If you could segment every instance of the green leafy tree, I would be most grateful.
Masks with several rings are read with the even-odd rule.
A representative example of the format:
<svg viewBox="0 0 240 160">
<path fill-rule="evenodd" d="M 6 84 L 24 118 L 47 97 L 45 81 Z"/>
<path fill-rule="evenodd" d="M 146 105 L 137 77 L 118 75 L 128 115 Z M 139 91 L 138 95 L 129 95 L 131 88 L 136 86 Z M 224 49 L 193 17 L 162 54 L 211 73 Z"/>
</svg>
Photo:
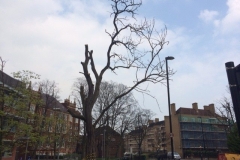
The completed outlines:
<svg viewBox="0 0 240 160">
<path fill-rule="evenodd" d="M 53 117 L 49 117 L 48 112 L 53 109 L 56 104 L 59 97 L 58 95 L 59 91 L 59 89 L 57 86 L 56 82 L 48 80 L 43 80 L 39 82 L 38 82 L 37 86 L 38 90 L 38 95 L 42 102 L 37 104 L 39 105 L 36 105 L 36 111 L 35 118 L 34 131 L 35 135 L 36 133 L 35 140 L 32 147 L 33 149 L 33 157 L 35 157 L 37 150 L 49 144 L 49 140 L 53 140 L 51 137 L 51 132 L 49 132 L 49 127 L 53 127 L 52 125 Z"/>
<path fill-rule="evenodd" d="M 38 103 L 39 99 L 36 95 L 31 89 L 31 80 L 40 78 L 38 77 L 40 76 L 30 71 L 24 71 L 13 73 L 13 78 L 3 72 L 4 67 L 6 62 L 0 57 L 1 65 L 0 82 L 1 80 L 0 93 L 0 155 L 6 154 L 12 152 L 13 147 L 20 147 L 24 145 L 27 146 L 26 142 L 30 142 L 34 137 L 33 130 L 31 123 L 29 123 L 33 121 L 34 113 L 31 112 L 31 108 L 32 104 Z"/>
<path fill-rule="evenodd" d="M 234 124 L 231 129 L 231 130 L 228 135 L 228 138 L 227 143 L 229 151 L 235 153 L 240 154 L 240 138 L 238 134 L 238 130 L 236 124 Z"/>
</svg>

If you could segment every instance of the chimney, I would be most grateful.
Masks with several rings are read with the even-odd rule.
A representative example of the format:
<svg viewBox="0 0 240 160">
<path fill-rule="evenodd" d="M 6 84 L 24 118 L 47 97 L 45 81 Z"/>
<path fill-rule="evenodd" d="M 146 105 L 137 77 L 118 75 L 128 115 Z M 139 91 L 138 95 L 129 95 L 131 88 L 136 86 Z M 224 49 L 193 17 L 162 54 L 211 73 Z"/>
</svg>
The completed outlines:
<svg viewBox="0 0 240 160">
<path fill-rule="evenodd" d="M 203 107 L 205 111 L 208 111 L 209 110 L 209 106 L 205 105 Z M 205 113 L 205 112 L 204 111 L 204 113 Z"/>
<path fill-rule="evenodd" d="M 176 110 L 175 103 L 172 103 L 170 107 L 171 107 L 171 114 L 174 115 L 176 114 Z"/>
<path fill-rule="evenodd" d="M 148 120 L 148 122 L 149 124 L 153 123 L 153 120 Z"/>
<path fill-rule="evenodd" d="M 192 103 L 192 108 L 197 111 L 198 111 L 198 103 L 194 102 L 196 103 Z"/>
<path fill-rule="evenodd" d="M 65 99 L 64 102 L 65 103 L 69 105 L 70 103 L 69 99 Z"/>
<path fill-rule="evenodd" d="M 215 109 L 214 104 L 209 104 L 209 111 L 214 114 L 215 113 Z"/>
<path fill-rule="evenodd" d="M 155 118 L 155 122 L 159 122 L 159 118 Z"/>
</svg>

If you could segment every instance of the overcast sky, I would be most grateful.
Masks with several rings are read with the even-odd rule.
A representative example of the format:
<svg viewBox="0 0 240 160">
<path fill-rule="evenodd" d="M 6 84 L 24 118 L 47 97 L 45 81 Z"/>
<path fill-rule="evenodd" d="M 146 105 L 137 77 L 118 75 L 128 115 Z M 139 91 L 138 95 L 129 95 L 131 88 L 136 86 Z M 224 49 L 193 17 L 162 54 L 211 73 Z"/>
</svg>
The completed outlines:
<svg viewBox="0 0 240 160">
<path fill-rule="evenodd" d="M 82 71 L 80 62 L 84 60 L 84 45 L 88 44 L 90 49 L 94 51 L 97 67 L 101 68 L 105 59 L 105 54 L 110 40 L 104 31 L 112 27 L 111 22 L 109 1 L 105 0 L 33 0 L 0 0 L 0 56 L 7 61 L 6 66 L 4 69 L 7 74 L 22 70 L 31 70 L 41 75 L 41 79 L 48 79 L 57 82 L 61 90 L 60 96 L 62 100 L 69 97 L 72 85 L 75 79 L 80 76 L 79 72 Z M 217 101 L 226 94 L 226 87 L 228 83 L 225 68 L 225 63 L 232 60 L 236 65 L 240 63 L 240 0 L 144 0 L 142 6 L 138 12 L 138 16 L 139 20 L 144 17 L 150 20 L 155 19 L 157 29 L 160 31 L 166 26 L 168 30 L 167 40 L 170 42 L 161 53 L 161 58 L 163 59 L 168 56 L 175 56 L 174 60 L 169 62 L 169 67 L 173 68 L 176 72 L 170 83 L 170 87 L 171 103 L 175 103 L 177 109 L 180 107 L 191 107 L 192 103 L 197 102 L 201 109 L 206 105 L 213 103 L 218 106 Z M 161 84 L 148 85 L 148 88 L 158 101 L 158 105 L 152 98 L 135 94 L 136 98 L 142 107 L 152 109 L 156 114 L 156 116 L 162 120 L 164 115 L 168 115 L 167 98 L 167 87 Z M 103 80 L 109 81 L 111 80 L 128 85 L 132 80 L 126 71 L 121 73 L 117 76 L 108 72 Z"/>
</svg>

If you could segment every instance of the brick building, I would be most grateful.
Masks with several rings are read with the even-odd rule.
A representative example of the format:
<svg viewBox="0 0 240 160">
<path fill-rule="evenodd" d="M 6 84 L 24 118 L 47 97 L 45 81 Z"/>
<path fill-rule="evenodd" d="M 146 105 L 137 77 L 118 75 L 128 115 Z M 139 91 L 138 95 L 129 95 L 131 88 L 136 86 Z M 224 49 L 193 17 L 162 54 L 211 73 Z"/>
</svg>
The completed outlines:
<svg viewBox="0 0 240 160">
<path fill-rule="evenodd" d="M 96 157 L 101 158 L 119 158 L 123 157 L 123 151 L 124 153 L 123 147 L 124 149 L 124 143 L 123 139 L 119 133 L 118 133 L 110 127 L 108 126 L 103 126 L 105 127 L 100 127 L 95 130 L 96 143 L 97 149 Z"/>
<path fill-rule="evenodd" d="M 64 103 L 60 103 L 54 96 L 42 93 L 40 87 L 38 91 L 31 90 L 31 82 L 28 87 L 28 88 L 32 95 L 39 100 L 40 104 L 33 103 L 27 104 L 24 108 L 26 115 L 22 116 L 16 115 L 17 108 L 13 105 L 10 104 L 3 101 L 3 96 L 6 97 L 12 93 L 16 92 L 16 87 L 20 85 L 26 85 L 21 82 L 11 77 L 3 72 L 0 72 L 1 96 L 1 108 L 4 113 L 3 117 L 4 121 L 1 130 L 9 130 L 9 134 L 5 134 L 2 141 L 4 146 L 8 145 L 8 149 L 3 151 L 3 160 L 14 160 L 22 158 L 23 159 L 28 156 L 53 156 L 54 153 L 58 155 L 62 155 L 69 154 L 76 152 L 76 148 L 78 143 L 80 127 L 80 123 L 79 119 L 73 118 L 68 112 L 68 110 L 74 110 L 77 114 L 81 114 L 76 110 L 76 106 L 75 102 L 71 103 L 69 99 L 65 99 Z M 19 125 L 26 124 L 26 126 L 32 126 L 31 133 L 30 131 L 31 136 L 25 135 L 19 138 L 19 131 L 18 126 L 9 126 L 11 120 L 13 120 L 19 124 Z M 36 135 L 45 137 L 40 141 L 36 141 Z M 40 127 L 43 122 L 38 122 L 45 117 L 45 122 L 43 128 Z M 20 96 L 24 94 L 21 93 Z M 41 135 L 39 134 L 41 131 Z"/>
</svg>

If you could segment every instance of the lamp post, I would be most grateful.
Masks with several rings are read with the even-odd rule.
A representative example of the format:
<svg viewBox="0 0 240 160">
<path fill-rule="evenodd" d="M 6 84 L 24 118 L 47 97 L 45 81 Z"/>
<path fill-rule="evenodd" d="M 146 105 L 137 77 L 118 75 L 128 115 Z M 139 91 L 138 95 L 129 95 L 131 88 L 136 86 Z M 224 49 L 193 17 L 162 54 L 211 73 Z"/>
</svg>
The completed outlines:
<svg viewBox="0 0 240 160">
<path fill-rule="evenodd" d="M 202 135 L 203 139 L 202 137 L 203 143 L 204 155 L 204 157 L 206 152 L 205 148 L 206 150 L 205 145 L 205 140 L 203 131 L 202 118 L 203 117 L 197 117 L 201 119 L 201 125 Z M 201 160 L 202 160 L 202 156 L 201 155 Z"/>
<path fill-rule="evenodd" d="M 139 138 L 138 151 L 138 159 L 140 159 L 140 146 L 141 148 L 140 143 L 140 137 L 141 139 L 140 135 L 141 137 L 140 133 L 141 135 L 140 130 L 140 123 L 139 125 L 140 117 L 139 118 L 140 114 L 138 112 L 138 130 L 139 134 L 138 137 L 139 135 L 138 139 Z"/>
<path fill-rule="evenodd" d="M 106 135 L 106 129 L 104 129 L 104 160 L 105 160 L 106 154 L 106 145 L 105 147 L 106 143 L 105 139 Z"/>
<path fill-rule="evenodd" d="M 103 160 L 103 153 L 104 143 L 103 145 L 104 141 L 103 138 L 103 134 L 100 134 L 102 138 L 102 144 L 101 148 L 102 152 L 102 160 Z"/>
<path fill-rule="evenodd" d="M 27 159 L 28 146 L 28 143 L 29 137 L 23 137 L 27 140 L 26 144 L 25 155 L 25 160 Z"/>
<path fill-rule="evenodd" d="M 170 131 L 171 143 L 171 152 L 173 160 L 174 158 L 174 154 L 173 145 L 173 141 L 172 126 L 171 116 L 170 101 L 170 96 L 169 87 L 169 83 L 168 68 L 168 60 L 173 60 L 174 58 L 175 57 L 167 56 L 169 57 L 165 57 L 166 65 L 166 69 L 167 81 L 167 85 L 168 99 L 169 114 Z"/>
</svg>

